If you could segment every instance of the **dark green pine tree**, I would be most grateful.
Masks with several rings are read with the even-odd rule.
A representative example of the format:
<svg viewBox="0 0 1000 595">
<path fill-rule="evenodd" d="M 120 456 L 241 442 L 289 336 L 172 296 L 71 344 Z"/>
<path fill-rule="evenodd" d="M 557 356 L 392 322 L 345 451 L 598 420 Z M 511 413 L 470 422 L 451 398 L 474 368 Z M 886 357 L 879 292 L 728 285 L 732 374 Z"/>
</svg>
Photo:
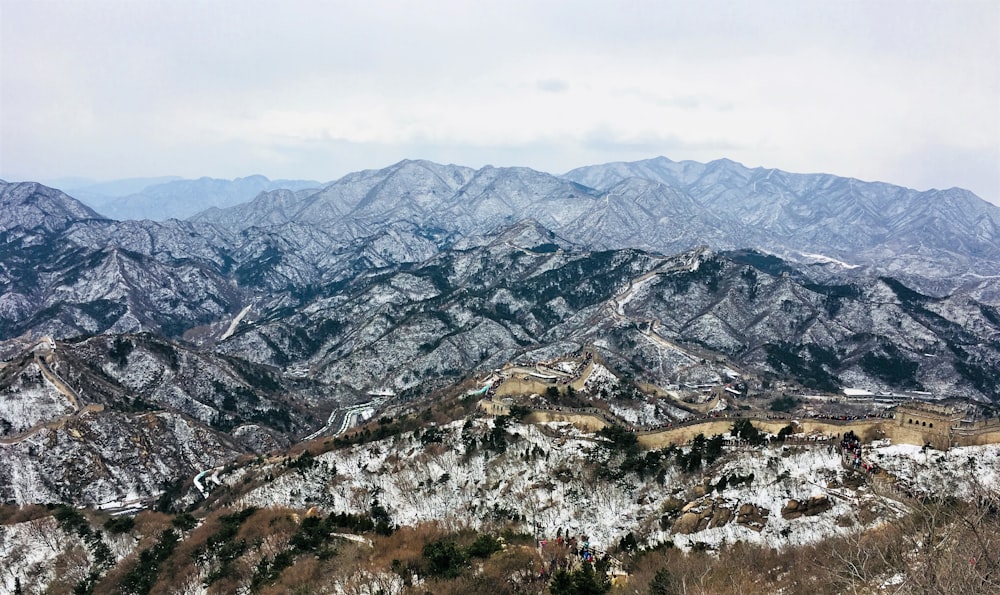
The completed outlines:
<svg viewBox="0 0 1000 595">
<path fill-rule="evenodd" d="M 596 573 L 592 564 L 586 561 L 581 568 L 575 572 L 573 577 L 574 589 L 573 593 L 576 595 L 602 595 L 610 590 L 610 584 L 604 573 Z"/>
<path fill-rule="evenodd" d="M 573 595 L 575 594 L 573 577 L 566 571 L 564 570 L 558 570 L 553 576 L 549 586 L 552 595 Z"/>
<path fill-rule="evenodd" d="M 649 595 L 673 595 L 678 592 L 674 588 L 672 576 L 667 568 L 661 568 L 654 576 L 649 586 Z"/>
</svg>

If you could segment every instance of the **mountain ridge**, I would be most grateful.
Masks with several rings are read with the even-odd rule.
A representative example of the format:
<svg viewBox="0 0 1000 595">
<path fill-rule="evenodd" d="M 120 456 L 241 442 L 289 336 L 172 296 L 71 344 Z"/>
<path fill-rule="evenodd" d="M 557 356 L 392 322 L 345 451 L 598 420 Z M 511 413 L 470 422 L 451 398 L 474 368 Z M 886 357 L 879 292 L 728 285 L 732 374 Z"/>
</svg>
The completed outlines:
<svg viewBox="0 0 1000 595">
<path fill-rule="evenodd" d="M 242 203 L 262 192 L 278 189 L 299 190 L 306 188 L 320 188 L 324 184 L 310 180 L 271 180 L 259 173 L 230 180 L 207 177 L 195 179 L 148 179 L 151 183 L 137 190 L 126 179 L 120 184 L 100 184 L 80 189 L 78 198 L 103 215 L 119 220 L 137 220 L 146 219 L 161 221 L 173 218 L 186 219 L 210 206 L 224 207 Z M 122 194 L 115 191 L 119 187 L 132 191 Z"/>
<path fill-rule="evenodd" d="M 432 176 L 428 162 L 404 161 L 387 168 L 349 174 L 313 195 L 282 196 L 282 212 L 262 208 L 269 198 L 265 194 L 247 206 L 231 208 L 228 213 L 244 213 L 237 222 L 225 211 L 196 214 L 194 221 L 224 225 L 231 231 L 292 221 L 322 226 L 335 235 L 400 220 L 457 234 L 478 233 L 497 225 L 531 217 L 571 241 L 603 249 L 638 246 L 668 254 L 706 243 L 717 249 L 758 248 L 793 258 L 800 252 L 824 255 L 833 259 L 892 270 L 897 261 L 916 274 L 933 278 L 1000 274 L 1000 209 L 964 190 L 918 191 L 880 182 L 866 182 L 824 174 L 792 174 L 774 169 L 749 169 L 727 159 L 703 164 L 660 159 L 589 166 L 557 176 L 524 168 L 466 168 L 436 165 Z M 466 183 L 462 187 L 438 183 L 443 171 Z M 571 181 L 577 186 L 563 186 L 559 179 Z M 246 213 L 261 213 L 248 219 Z"/>
<path fill-rule="evenodd" d="M 967 495 L 995 482 L 995 445 L 929 455 L 930 445 L 951 444 L 952 430 L 976 426 L 993 436 L 1000 395 L 1000 302 L 978 301 L 951 276 L 923 277 L 928 273 L 972 271 L 988 292 L 997 242 L 995 213 L 964 192 L 925 193 L 837 178 L 748 169 L 728 160 L 705 164 L 658 162 L 577 172 L 605 190 L 525 168 L 469 168 L 406 160 L 384 169 L 355 172 L 318 190 L 265 191 L 240 208 L 209 210 L 187 221 L 109 221 L 67 194 L 35 184 L 3 184 L 0 200 L 0 504 L 66 503 L 42 518 L 0 526 L 0 552 L 13 561 L 0 588 L 20 589 L 19 575 L 68 591 L 124 589 L 133 580 L 194 592 L 268 589 L 303 580 L 302 568 L 351 567 L 400 524 L 409 555 L 375 549 L 388 592 L 438 587 L 424 562 L 448 547 L 461 556 L 479 530 L 498 548 L 484 557 L 483 569 L 507 555 L 554 551 L 570 531 L 641 565 L 639 545 L 746 554 L 734 541 L 758 543 L 769 551 L 842 535 L 830 550 L 853 552 L 863 535 L 866 547 L 922 500 L 886 493 Z M 126 513 L 143 507 L 192 514 L 112 517 L 97 531 L 73 505 Z M 934 410 L 928 430 L 886 416 L 887 403 L 911 402 L 909 411 Z M 913 448 L 868 444 L 879 428 L 898 423 Z M 894 553 L 895 567 L 862 582 L 878 590 L 914 567 Z M 523 559 L 510 567 L 522 586 L 543 577 Z M 767 580 L 794 574 L 786 560 L 777 560 Z M 355 576 L 359 593 L 370 593 L 371 574 Z M 341 522 L 368 535 L 332 534 Z M 506 551 L 492 532 L 511 537 Z M 876 461 L 894 475 L 877 477 Z"/>
</svg>

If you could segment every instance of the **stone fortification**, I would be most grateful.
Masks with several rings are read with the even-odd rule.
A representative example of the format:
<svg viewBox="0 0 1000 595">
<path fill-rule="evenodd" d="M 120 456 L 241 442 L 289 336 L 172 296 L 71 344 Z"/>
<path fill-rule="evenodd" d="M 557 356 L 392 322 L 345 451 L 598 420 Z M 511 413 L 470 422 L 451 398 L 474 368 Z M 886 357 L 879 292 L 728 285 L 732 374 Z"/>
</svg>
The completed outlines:
<svg viewBox="0 0 1000 595">
<path fill-rule="evenodd" d="M 964 419 L 964 412 L 954 408 L 930 403 L 909 403 L 896 407 L 892 418 L 867 418 L 843 420 L 805 418 L 800 420 L 747 418 L 760 430 L 775 434 L 791 423 L 796 434 L 823 435 L 838 438 L 850 430 L 865 441 L 886 438 L 895 443 L 927 445 L 943 450 L 953 446 L 967 446 L 1000 443 L 1000 420 L 995 419 L 971 421 Z M 707 436 L 727 433 L 740 417 L 722 417 L 672 428 L 637 432 L 638 443 L 644 448 L 655 449 L 688 443 L 699 434 Z M 610 424 L 606 416 L 590 411 L 566 409 L 562 410 L 534 410 L 524 420 L 533 423 L 560 421 L 569 422 L 585 431 L 596 431 Z M 511 408 L 501 402 L 488 400 L 480 402 L 480 409 L 491 415 L 508 415 Z"/>
</svg>

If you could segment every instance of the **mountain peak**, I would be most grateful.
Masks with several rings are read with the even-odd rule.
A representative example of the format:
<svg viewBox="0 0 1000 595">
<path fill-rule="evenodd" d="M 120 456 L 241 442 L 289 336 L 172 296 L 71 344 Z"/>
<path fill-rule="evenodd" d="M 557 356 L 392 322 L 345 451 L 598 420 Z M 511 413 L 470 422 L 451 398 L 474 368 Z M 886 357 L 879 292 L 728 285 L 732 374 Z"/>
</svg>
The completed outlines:
<svg viewBox="0 0 1000 595">
<path fill-rule="evenodd" d="M 92 219 L 104 219 L 99 214 L 75 199 L 56 189 L 34 182 L 9 183 L 0 181 L 0 232 L 19 227 L 26 229 L 41 229 L 47 232 L 60 232 L 76 221 Z"/>
</svg>

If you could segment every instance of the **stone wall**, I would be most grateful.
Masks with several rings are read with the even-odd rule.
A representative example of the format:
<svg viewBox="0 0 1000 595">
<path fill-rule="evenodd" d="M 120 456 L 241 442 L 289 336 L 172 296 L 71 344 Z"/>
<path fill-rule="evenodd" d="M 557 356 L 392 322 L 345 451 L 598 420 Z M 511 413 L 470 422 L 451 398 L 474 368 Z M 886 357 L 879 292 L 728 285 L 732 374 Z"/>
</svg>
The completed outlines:
<svg viewBox="0 0 1000 595">
<path fill-rule="evenodd" d="M 848 431 L 853 431 L 865 442 L 888 437 L 893 443 L 920 445 L 929 444 L 938 450 L 945 450 L 953 445 L 966 446 L 1000 443 L 1000 425 L 990 422 L 955 430 L 950 424 L 954 420 L 933 416 L 934 427 L 930 426 L 932 417 L 920 417 L 919 422 L 906 410 L 892 419 L 864 419 L 843 421 L 806 419 L 795 421 L 796 433 L 814 434 L 818 433 L 838 438 Z M 636 433 L 639 446 L 649 449 L 658 449 L 673 445 L 685 445 L 699 434 L 709 436 L 728 433 L 737 419 L 731 418 L 722 418 L 670 429 Z M 524 419 L 530 423 L 555 422 L 568 422 L 585 431 L 598 431 L 609 424 L 596 415 L 582 412 L 566 411 L 535 410 Z M 750 419 L 754 426 L 763 431 L 776 434 L 791 422 L 787 420 L 764 420 Z M 485 400 L 480 402 L 480 407 L 489 415 L 505 415 L 510 413 L 509 407 L 500 402 Z"/>
<path fill-rule="evenodd" d="M 497 396 L 515 396 L 537 394 L 544 394 L 549 387 L 554 387 L 561 388 L 561 386 L 554 382 L 549 383 L 539 380 L 529 380 L 513 376 L 503 381 L 495 394 Z"/>
<path fill-rule="evenodd" d="M 558 422 L 569 422 L 581 430 L 595 432 L 600 430 L 608 425 L 605 421 L 594 415 L 568 412 L 550 411 L 534 411 L 523 419 L 529 423 Z"/>
<path fill-rule="evenodd" d="M 912 444 L 922 446 L 927 443 L 939 450 L 946 450 L 955 442 L 948 434 L 947 429 L 943 432 L 937 431 L 920 426 L 900 426 L 894 420 L 882 426 L 886 437 L 894 443 Z"/>
<path fill-rule="evenodd" d="M 567 385 L 554 382 L 548 382 L 538 379 L 525 378 L 517 375 L 512 375 L 505 379 L 496 392 L 496 396 L 515 396 L 537 394 L 544 394 L 548 388 L 555 387 L 564 392 Z M 594 364 L 591 360 L 581 372 L 576 379 L 567 384 L 572 387 L 575 391 L 582 391 L 586 382 L 593 370 Z"/>
</svg>

